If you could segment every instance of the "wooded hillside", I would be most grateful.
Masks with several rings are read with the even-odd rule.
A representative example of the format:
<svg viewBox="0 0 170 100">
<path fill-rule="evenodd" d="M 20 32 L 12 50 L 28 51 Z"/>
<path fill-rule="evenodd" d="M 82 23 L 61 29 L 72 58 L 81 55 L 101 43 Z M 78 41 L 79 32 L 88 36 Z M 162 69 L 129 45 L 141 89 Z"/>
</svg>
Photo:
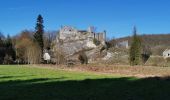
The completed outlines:
<svg viewBox="0 0 170 100">
<path fill-rule="evenodd" d="M 141 41 L 142 39 L 142 44 L 149 46 L 151 48 L 153 56 L 154 55 L 162 55 L 162 53 L 165 49 L 170 48 L 170 33 L 166 34 L 153 34 L 145 35 L 147 34 L 141 35 L 140 34 Z M 122 37 L 124 38 L 120 38 L 113 40 L 111 41 L 115 41 L 116 40 L 116 42 L 124 41 L 128 40 L 129 42 L 129 46 L 131 43 L 131 37 Z"/>
</svg>

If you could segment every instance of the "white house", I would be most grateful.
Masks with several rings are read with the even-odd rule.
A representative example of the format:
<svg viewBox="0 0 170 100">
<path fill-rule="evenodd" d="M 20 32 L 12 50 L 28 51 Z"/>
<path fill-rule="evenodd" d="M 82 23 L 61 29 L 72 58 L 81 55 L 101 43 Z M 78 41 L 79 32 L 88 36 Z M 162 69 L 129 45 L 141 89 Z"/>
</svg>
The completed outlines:
<svg viewBox="0 0 170 100">
<path fill-rule="evenodd" d="M 170 57 L 170 49 L 166 49 L 163 53 L 163 56 L 166 60 L 166 58 Z"/>
<path fill-rule="evenodd" d="M 129 44 L 128 40 L 126 41 L 122 41 L 117 43 L 116 46 L 116 47 L 120 47 L 129 48 Z"/>
<path fill-rule="evenodd" d="M 49 54 L 50 53 L 44 53 L 44 56 L 43 57 L 46 62 L 47 60 L 47 64 L 51 59 L 51 58 Z"/>
</svg>

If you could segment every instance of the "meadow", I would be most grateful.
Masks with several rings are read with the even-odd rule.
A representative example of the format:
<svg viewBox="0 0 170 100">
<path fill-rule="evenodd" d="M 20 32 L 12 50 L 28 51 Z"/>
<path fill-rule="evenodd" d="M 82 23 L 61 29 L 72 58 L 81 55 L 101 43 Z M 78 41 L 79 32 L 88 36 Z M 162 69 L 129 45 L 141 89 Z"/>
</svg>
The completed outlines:
<svg viewBox="0 0 170 100">
<path fill-rule="evenodd" d="M 107 74 L 102 74 L 89 72 L 85 71 L 86 72 L 80 71 L 69 71 L 50 68 L 46 68 L 27 66 L 8 65 L 0 66 L 0 100 L 162 100 L 170 100 L 170 80 L 167 76 L 166 78 L 154 77 L 141 78 L 133 77 L 129 77 L 121 75 Z"/>
</svg>

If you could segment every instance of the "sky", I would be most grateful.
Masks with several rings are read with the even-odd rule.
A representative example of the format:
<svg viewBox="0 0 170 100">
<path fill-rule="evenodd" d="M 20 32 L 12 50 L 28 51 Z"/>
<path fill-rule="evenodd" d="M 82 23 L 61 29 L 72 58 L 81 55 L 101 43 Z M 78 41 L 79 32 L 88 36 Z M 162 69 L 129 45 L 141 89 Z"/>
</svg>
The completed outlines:
<svg viewBox="0 0 170 100">
<path fill-rule="evenodd" d="M 151 34 L 170 33 L 170 0 L 0 0 L 0 32 L 6 35 L 8 34 L 13 36 L 20 33 L 21 31 L 26 29 L 29 30 L 35 30 L 36 19 L 39 14 L 43 15 L 44 21 L 45 31 L 53 31 L 57 30 L 62 26 L 66 25 L 69 26 L 73 26 L 81 30 L 85 30 L 90 26 L 94 26 L 98 29 L 95 31 L 101 32 L 105 30 L 107 31 L 107 38 L 117 38 L 132 35 L 132 31 L 134 26 L 136 26 L 139 34 Z"/>
</svg>

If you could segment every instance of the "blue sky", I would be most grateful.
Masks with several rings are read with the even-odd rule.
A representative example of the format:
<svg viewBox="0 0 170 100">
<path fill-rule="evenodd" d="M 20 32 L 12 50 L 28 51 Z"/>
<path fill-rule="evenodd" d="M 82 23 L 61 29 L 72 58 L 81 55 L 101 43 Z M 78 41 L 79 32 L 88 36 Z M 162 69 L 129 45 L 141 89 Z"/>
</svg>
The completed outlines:
<svg viewBox="0 0 170 100">
<path fill-rule="evenodd" d="M 101 31 L 106 30 L 108 34 L 106 35 L 109 37 L 116 37 L 114 38 L 121 37 L 131 35 L 133 27 L 135 24 L 140 34 L 165 33 L 170 33 L 170 0 L 0 0 L 0 31 L 6 34 L 14 35 L 25 29 L 34 30 L 35 25 L 38 14 L 42 15 L 44 19 L 44 25 L 46 31 L 51 30 L 58 30 L 61 25 L 70 25 L 75 27 L 79 29 L 87 29 L 89 25 L 97 27 L 97 31 Z"/>
</svg>

